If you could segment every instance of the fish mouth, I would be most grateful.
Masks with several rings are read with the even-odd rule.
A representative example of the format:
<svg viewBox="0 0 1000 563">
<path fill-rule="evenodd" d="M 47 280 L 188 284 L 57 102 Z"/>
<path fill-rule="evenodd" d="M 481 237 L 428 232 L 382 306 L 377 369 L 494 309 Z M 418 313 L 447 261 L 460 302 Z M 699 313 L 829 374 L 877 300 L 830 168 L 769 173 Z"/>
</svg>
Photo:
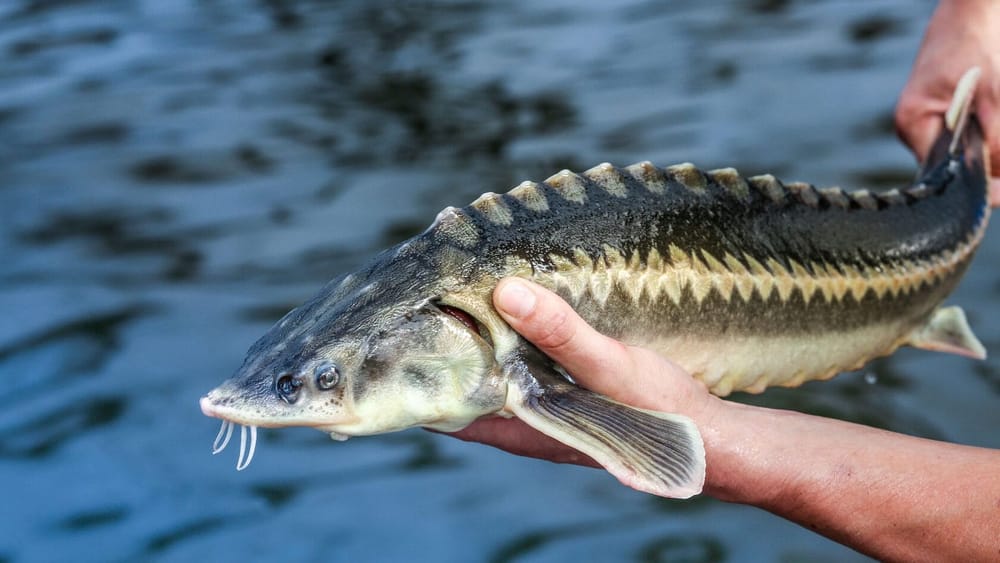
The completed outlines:
<svg viewBox="0 0 1000 563">
<path fill-rule="evenodd" d="M 199 404 L 203 414 L 206 416 L 247 426 L 266 427 L 280 427 L 286 425 L 252 420 L 248 417 L 243 416 L 237 409 L 222 405 L 212 400 L 211 394 L 205 396 L 200 399 Z"/>
</svg>

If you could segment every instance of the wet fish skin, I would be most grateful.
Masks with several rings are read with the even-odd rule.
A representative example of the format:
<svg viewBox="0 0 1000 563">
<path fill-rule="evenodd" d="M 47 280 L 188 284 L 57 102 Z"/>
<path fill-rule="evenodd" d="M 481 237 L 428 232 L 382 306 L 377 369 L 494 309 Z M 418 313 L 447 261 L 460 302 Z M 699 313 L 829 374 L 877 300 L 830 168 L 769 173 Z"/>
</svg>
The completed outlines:
<svg viewBox="0 0 1000 563">
<path fill-rule="evenodd" d="M 665 496 L 686 497 L 701 491 L 706 460 L 698 429 L 686 417 L 631 408 L 573 385 L 560 368 L 505 324 L 492 306 L 491 295 L 499 279 L 512 275 L 532 279 L 562 295 L 591 325 L 608 335 L 662 352 L 722 396 L 734 390 L 759 391 L 771 385 L 792 386 L 850 369 L 905 344 L 979 357 L 985 355 L 959 308 L 938 306 L 959 281 L 984 233 L 989 214 L 982 130 L 974 118 L 965 118 L 974 88 L 965 84 L 928 161 L 912 186 L 879 194 L 783 183 L 770 176 L 744 178 L 731 169 L 704 172 L 689 164 L 660 168 L 644 162 L 621 169 L 604 163 L 579 175 L 565 170 L 541 183 L 526 182 L 505 194 L 485 194 L 466 208 L 446 208 L 425 232 L 377 256 L 358 271 L 330 282 L 316 297 L 288 314 L 253 346 L 238 373 L 201 400 L 204 413 L 247 426 L 312 426 L 338 439 L 420 426 L 449 431 L 488 415 L 517 416 L 535 428 L 591 456 L 628 486 Z"/>
<path fill-rule="evenodd" d="M 495 339 L 506 327 L 493 312 L 488 297 L 498 278 L 512 275 L 530 278 L 556 291 L 599 331 L 634 344 L 651 346 L 702 378 L 718 395 L 737 390 L 760 391 L 770 385 L 795 385 L 854 368 L 907 342 L 912 331 L 925 324 L 965 270 L 984 231 L 989 213 L 978 124 L 972 123 L 962 158 L 927 169 L 911 187 L 879 194 L 866 191 L 818 190 L 808 184 L 784 184 L 770 176 L 743 178 L 730 169 L 705 173 L 687 164 L 661 170 L 646 162 L 620 169 L 605 164 L 578 175 L 564 171 L 539 184 L 524 184 L 505 195 L 487 194 L 466 208 L 447 210 L 428 234 L 453 260 L 438 266 L 442 271 L 465 273 L 453 292 L 442 296 L 443 302 L 467 309 L 487 324 Z M 838 354 L 815 354 L 823 346 L 838 348 Z M 772 361 L 761 361 L 761 350 L 767 350 Z"/>
</svg>

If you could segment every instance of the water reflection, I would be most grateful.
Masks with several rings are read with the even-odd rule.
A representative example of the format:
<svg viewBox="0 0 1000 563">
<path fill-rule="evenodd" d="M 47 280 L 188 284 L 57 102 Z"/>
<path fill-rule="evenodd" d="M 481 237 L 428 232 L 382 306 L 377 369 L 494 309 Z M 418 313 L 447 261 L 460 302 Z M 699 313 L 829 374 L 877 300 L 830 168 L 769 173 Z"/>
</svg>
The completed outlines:
<svg viewBox="0 0 1000 563">
<path fill-rule="evenodd" d="M 989 386 L 992 390 L 994 395 L 1000 396 L 1000 369 L 997 368 L 994 362 L 989 362 L 977 364 L 974 368 L 975 373 L 981 377 Z"/>
<path fill-rule="evenodd" d="M 73 401 L 72 404 L 54 408 L 32 419 L 3 428 L 0 440 L 0 458 L 40 458 L 48 456 L 67 442 L 83 434 L 112 424 L 121 418 L 126 408 L 125 400 L 120 397 L 92 397 L 81 401 Z"/>
<path fill-rule="evenodd" d="M 103 510 L 83 512 L 70 515 L 59 523 L 58 527 L 71 531 L 85 531 L 92 528 L 111 525 L 120 522 L 128 516 L 129 512 L 126 508 L 108 508 Z"/>
<path fill-rule="evenodd" d="M 191 538 L 207 534 L 222 527 L 226 522 L 223 518 L 211 517 L 209 518 L 203 518 L 183 525 L 177 528 L 156 535 L 151 538 L 145 548 L 144 555 L 155 555 L 166 551 L 173 545 Z"/>
<path fill-rule="evenodd" d="M 649 563 L 664 563 L 668 562 L 677 563 L 718 563 L 728 559 L 725 547 L 717 540 L 711 537 L 691 537 L 687 536 L 679 537 L 668 536 L 656 540 L 646 545 L 641 549 L 638 560 Z"/>
<path fill-rule="evenodd" d="M 572 541 L 574 537 L 581 537 L 612 533 L 625 524 L 619 520 L 607 520 L 587 523 L 576 523 L 572 525 L 543 530 L 534 531 L 519 537 L 499 547 L 491 556 L 489 560 L 492 563 L 508 563 L 521 560 L 526 556 L 543 549 L 553 543 L 564 541 Z"/>
</svg>

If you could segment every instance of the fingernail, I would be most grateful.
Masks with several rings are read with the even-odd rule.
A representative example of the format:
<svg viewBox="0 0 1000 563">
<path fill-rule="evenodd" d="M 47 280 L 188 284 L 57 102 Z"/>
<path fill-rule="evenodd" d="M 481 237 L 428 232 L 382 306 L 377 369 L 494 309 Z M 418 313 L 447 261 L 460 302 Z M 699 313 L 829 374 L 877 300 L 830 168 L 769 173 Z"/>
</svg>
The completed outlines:
<svg viewBox="0 0 1000 563">
<path fill-rule="evenodd" d="M 528 316 L 535 308 L 537 299 L 535 295 L 527 285 L 517 281 L 511 281 L 503 284 L 498 296 L 497 303 L 498 307 L 511 316 L 518 319 Z"/>
</svg>

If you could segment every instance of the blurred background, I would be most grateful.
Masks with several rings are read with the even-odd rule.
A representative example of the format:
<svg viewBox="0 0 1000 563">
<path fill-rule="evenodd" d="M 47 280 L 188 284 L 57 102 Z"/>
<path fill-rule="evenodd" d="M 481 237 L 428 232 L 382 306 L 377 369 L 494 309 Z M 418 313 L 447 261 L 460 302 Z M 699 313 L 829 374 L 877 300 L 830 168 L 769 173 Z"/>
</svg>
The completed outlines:
<svg viewBox="0 0 1000 563">
<path fill-rule="evenodd" d="M 0 562 L 25 561 L 857 561 L 863 557 L 759 510 L 709 500 L 669 501 L 630 491 L 602 472 L 523 459 L 418 430 L 335 443 L 313 430 L 264 431 L 250 469 L 236 474 L 234 447 L 214 458 L 209 452 L 219 421 L 201 416 L 196 400 L 234 371 L 248 346 L 282 314 L 316 292 L 325 281 L 426 227 L 438 210 L 569 167 L 580 171 L 604 160 L 623 165 L 646 159 L 665 165 L 682 161 L 829 185 L 882 188 L 905 184 L 916 168 L 891 131 L 893 109 L 934 2 L 905 0 L 553 1 L 549 2 L 188 0 L 7 0 L 0 4 L 0 468 Z M 1000 363 L 905 350 L 858 373 L 740 400 L 802 410 L 944 440 L 1000 448 Z M 996 359 L 1000 354 L 1000 241 L 994 229 L 952 302 L 966 306 L 971 323 Z"/>
</svg>

